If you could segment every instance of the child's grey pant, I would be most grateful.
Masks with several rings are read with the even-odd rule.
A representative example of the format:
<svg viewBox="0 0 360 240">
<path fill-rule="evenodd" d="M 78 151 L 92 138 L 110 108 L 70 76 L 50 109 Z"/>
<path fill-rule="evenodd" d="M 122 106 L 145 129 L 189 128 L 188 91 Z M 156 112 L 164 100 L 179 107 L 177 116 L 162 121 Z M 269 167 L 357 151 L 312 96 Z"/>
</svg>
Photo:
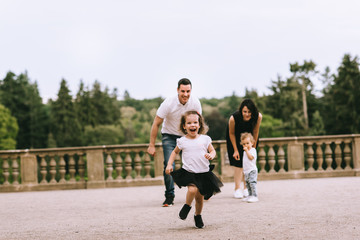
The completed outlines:
<svg viewBox="0 0 360 240">
<path fill-rule="evenodd" d="M 257 178 L 258 172 L 255 170 L 250 171 L 252 172 L 246 173 L 245 174 L 245 180 L 246 186 L 248 190 L 249 194 L 249 196 L 253 196 L 257 197 L 257 189 L 256 191 Z"/>
</svg>

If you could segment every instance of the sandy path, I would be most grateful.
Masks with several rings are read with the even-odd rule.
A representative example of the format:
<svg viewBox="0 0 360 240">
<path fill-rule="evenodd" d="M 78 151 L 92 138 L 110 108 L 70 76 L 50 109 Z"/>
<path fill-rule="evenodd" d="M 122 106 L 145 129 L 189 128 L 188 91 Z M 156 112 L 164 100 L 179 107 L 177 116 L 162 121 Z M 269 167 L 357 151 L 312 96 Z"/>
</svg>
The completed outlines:
<svg viewBox="0 0 360 240">
<path fill-rule="evenodd" d="M 163 186 L 139 187 L 104 189 L 9 193 L 0 193 L 0 239 L 135 239 L 288 239 L 360 239 L 360 177 L 264 181 L 258 183 L 259 202 L 251 204 L 232 198 L 233 183 L 226 183 L 221 192 L 205 203 L 203 211 L 204 229 L 195 229 L 192 215 L 194 207 L 185 221 L 180 220 L 177 215 L 185 200 L 186 188 L 176 188 L 175 206 L 168 208 L 160 207 L 163 200 Z"/>
</svg>

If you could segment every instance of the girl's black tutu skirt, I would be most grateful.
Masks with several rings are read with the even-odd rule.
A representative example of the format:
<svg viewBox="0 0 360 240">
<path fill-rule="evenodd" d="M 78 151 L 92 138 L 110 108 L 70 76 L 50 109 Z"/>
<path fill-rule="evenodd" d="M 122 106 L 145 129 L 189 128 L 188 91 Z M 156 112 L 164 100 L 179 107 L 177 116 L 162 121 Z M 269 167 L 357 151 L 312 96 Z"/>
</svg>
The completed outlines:
<svg viewBox="0 0 360 240">
<path fill-rule="evenodd" d="M 180 188 L 184 186 L 193 185 L 194 185 L 199 189 L 199 193 L 203 195 L 205 200 L 209 199 L 211 196 L 221 191 L 220 189 L 223 185 L 223 184 L 217 176 L 211 171 L 213 167 L 211 167 L 211 170 L 207 172 L 201 173 L 195 173 L 189 172 L 182 168 L 179 169 L 172 172 L 171 173 L 171 177 L 172 175 L 174 181 L 178 186 Z"/>
</svg>

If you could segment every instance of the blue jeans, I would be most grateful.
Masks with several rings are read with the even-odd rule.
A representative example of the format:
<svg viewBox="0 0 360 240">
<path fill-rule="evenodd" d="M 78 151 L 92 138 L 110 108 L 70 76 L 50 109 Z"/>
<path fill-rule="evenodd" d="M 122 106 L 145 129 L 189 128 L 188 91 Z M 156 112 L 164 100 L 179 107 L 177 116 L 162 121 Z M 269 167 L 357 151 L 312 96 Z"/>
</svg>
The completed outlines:
<svg viewBox="0 0 360 240">
<path fill-rule="evenodd" d="M 171 175 L 167 175 L 165 172 L 166 167 L 168 163 L 170 155 L 176 146 L 176 139 L 180 137 L 180 136 L 168 134 L 162 134 L 162 142 L 164 157 L 164 171 L 163 169 L 164 181 L 166 190 L 165 191 L 165 197 L 173 197 L 175 196 L 174 187 L 174 182 Z M 175 160 L 173 164 L 173 168 L 175 171 Z"/>
<path fill-rule="evenodd" d="M 248 190 L 249 194 L 249 196 L 253 196 L 257 197 L 257 188 L 256 190 L 257 178 L 258 172 L 255 170 L 250 171 L 252 172 L 246 173 L 245 174 L 245 180 L 246 186 Z"/>
</svg>

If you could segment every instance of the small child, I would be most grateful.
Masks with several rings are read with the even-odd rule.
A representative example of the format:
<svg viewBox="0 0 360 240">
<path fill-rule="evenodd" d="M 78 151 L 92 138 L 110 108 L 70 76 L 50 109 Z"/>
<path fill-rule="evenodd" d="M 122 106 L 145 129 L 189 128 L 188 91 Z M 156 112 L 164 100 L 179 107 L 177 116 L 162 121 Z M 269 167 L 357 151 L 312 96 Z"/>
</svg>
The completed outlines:
<svg viewBox="0 0 360 240">
<path fill-rule="evenodd" d="M 205 134 L 208 128 L 200 114 L 195 111 L 187 111 L 181 118 L 180 129 L 185 135 L 177 140 L 177 145 L 171 154 L 165 171 L 167 174 L 171 174 L 175 183 L 181 188 L 183 186 L 187 186 L 186 202 L 179 213 L 180 219 L 185 220 L 191 208 L 192 203 L 195 198 L 195 213 L 194 218 L 196 228 L 203 228 L 204 224 L 201 215 L 204 199 L 209 199 L 214 194 L 220 192 L 220 188 L 223 184 L 210 169 L 209 164 L 209 160 L 212 160 L 216 156 L 216 152 L 211 142 L 212 142 L 211 138 Z M 182 168 L 173 171 L 173 163 L 176 156 L 182 150 Z"/>
<path fill-rule="evenodd" d="M 255 141 L 251 133 L 246 132 L 241 134 L 241 145 L 243 145 L 244 154 L 243 155 L 243 169 L 245 177 L 245 181 L 249 194 L 249 196 L 242 201 L 246 201 L 250 203 L 258 202 L 257 192 L 256 188 L 258 171 L 256 164 L 257 154 L 256 149 L 252 147 L 255 143 Z"/>
</svg>

